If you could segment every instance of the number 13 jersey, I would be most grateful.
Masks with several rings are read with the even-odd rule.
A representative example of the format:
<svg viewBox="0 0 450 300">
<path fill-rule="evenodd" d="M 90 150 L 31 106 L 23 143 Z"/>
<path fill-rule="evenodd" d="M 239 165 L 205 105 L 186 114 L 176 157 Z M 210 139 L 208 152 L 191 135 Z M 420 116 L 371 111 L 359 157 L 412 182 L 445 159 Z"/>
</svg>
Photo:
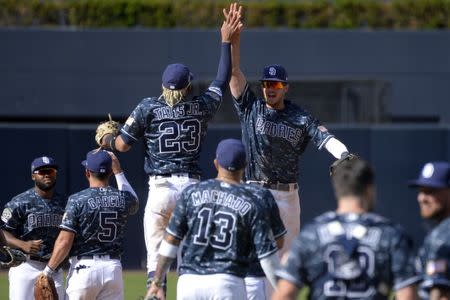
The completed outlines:
<svg viewBox="0 0 450 300">
<path fill-rule="evenodd" d="M 229 274 L 245 278 L 247 271 L 252 251 L 256 252 L 257 257 L 261 259 L 277 251 L 272 232 L 266 221 L 261 200 L 255 195 L 254 190 L 247 188 L 247 184 L 231 184 L 212 179 L 188 187 L 183 192 L 166 229 L 167 233 L 180 240 L 185 237 L 183 244 L 181 265 L 179 270 L 180 274 Z"/>
</svg>

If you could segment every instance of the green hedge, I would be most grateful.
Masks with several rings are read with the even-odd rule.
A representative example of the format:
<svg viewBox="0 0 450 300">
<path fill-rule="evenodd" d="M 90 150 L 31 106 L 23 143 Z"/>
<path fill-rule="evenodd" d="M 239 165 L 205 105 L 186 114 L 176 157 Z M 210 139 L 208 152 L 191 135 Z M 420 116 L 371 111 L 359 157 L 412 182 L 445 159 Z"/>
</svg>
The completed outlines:
<svg viewBox="0 0 450 300">
<path fill-rule="evenodd" d="M 216 27 L 221 23 L 222 17 L 221 10 L 231 2 L 227 1 L 149 0 L 0 0 L 0 26 L 65 26 L 88 27 L 154 27 L 158 28 L 189 27 L 205 28 Z M 390 1 L 374 0 L 325 0 L 273 1 L 242 1 L 245 11 L 244 20 L 246 27 L 322 28 L 408 28 L 413 29 L 450 28 L 450 0 L 394 0 Z"/>
</svg>

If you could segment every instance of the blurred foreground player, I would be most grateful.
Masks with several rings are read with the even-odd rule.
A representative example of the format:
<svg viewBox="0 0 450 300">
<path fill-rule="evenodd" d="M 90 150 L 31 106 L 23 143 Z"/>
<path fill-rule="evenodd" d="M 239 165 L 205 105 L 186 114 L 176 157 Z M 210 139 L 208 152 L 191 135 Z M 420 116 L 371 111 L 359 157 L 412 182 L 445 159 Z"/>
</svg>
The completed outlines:
<svg viewBox="0 0 450 300">
<path fill-rule="evenodd" d="M 332 174 L 332 181 L 337 201 L 336 211 L 325 213 L 315 218 L 313 222 L 305 226 L 294 242 L 286 257 L 283 257 L 282 269 L 276 272 L 279 277 L 278 288 L 272 299 L 296 299 L 299 289 L 306 285 L 310 287 L 310 299 L 388 299 L 391 291 L 395 292 L 396 299 L 405 300 L 416 299 L 415 283 L 418 279 L 415 275 L 412 243 L 400 226 L 370 211 L 374 208 L 375 197 L 374 174 L 368 163 L 357 158 L 343 162 L 335 167 Z"/>
</svg>

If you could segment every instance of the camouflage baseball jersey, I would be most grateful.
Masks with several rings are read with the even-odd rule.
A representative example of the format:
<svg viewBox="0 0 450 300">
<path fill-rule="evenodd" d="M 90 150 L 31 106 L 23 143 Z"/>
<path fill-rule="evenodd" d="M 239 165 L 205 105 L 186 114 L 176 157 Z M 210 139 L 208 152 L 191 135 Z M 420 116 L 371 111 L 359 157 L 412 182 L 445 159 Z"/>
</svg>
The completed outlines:
<svg viewBox="0 0 450 300">
<path fill-rule="evenodd" d="M 249 264 L 249 256 L 251 251 L 255 251 L 258 258 L 261 259 L 277 251 L 276 245 L 271 231 L 265 219 L 265 214 L 258 198 L 245 186 L 238 184 L 230 184 L 212 179 L 187 187 L 183 192 L 176 206 L 166 231 L 181 241 L 185 237 L 181 264 L 179 270 L 180 274 L 190 273 L 195 274 L 209 274 L 226 273 L 245 278 Z"/>
<path fill-rule="evenodd" d="M 298 167 L 299 157 L 304 151 L 309 141 L 312 140 L 320 149 L 332 136 L 310 113 L 288 100 L 284 100 L 286 107 L 282 110 L 276 110 L 268 108 L 263 99 L 255 97 L 248 84 L 240 97 L 234 101 L 241 123 L 243 141 L 246 146 L 247 156 L 249 163 L 246 169 L 245 176 L 247 180 L 252 180 L 270 182 L 292 183 L 297 181 L 299 173 Z"/>
<path fill-rule="evenodd" d="M 287 233 L 286 229 L 281 219 L 279 209 L 277 204 L 271 192 L 268 190 L 259 186 L 249 184 L 245 186 L 251 193 L 255 195 L 265 212 L 266 222 L 270 226 L 275 240 L 283 236 Z M 259 260 L 253 248 L 250 255 L 250 264 L 248 269 L 247 276 L 258 277 L 264 277 L 265 275 L 260 265 Z"/>
<path fill-rule="evenodd" d="M 173 107 L 168 106 L 162 96 L 158 98 L 146 98 L 134 109 L 121 130 L 121 136 L 127 144 L 131 144 L 143 137 L 145 138 L 146 149 L 145 164 L 144 168 L 147 174 L 151 175 L 177 173 L 183 173 L 200 174 L 201 172 L 198 161 L 202 142 L 207 132 L 207 123 L 215 114 L 220 106 L 222 98 L 222 90 L 212 84 L 203 95 L 195 97 L 190 100 L 182 101 Z"/>
<path fill-rule="evenodd" d="M 129 191 L 120 191 L 113 187 L 104 188 L 88 188 L 70 196 L 68 200 L 66 210 L 60 227 L 64 229 L 75 233 L 75 239 L 69 256 L 96 255 L 120 255 L 123 251 L 122 245 L 124 228 L 127 222 L 127 217 L 136 213 L 138 209 L 138 201 Z"/>
<path fill-rule="evenodd" d="M 396 290 L 415 283 L 418 279 L 415 275 L 412 242 L 405 234 L 401 227 L 380 216 L 370 213 L 360 215 L 354 214 L 348 214 L 338 215 L 334 212 L 328 212 L 318 217 L 310 224 L 304 227 L 294 242 L 291 249 L 283 260 L 283 268 L 277 272 L 278 276 L 291 282 L 300 288 L 304 285 L 310 286 L 310 299 L 387 299 L 392 289 Z"/>
<path fill-rule="evenodd" d="M 449 271 L 450 263 L 450 218 L 447 218 L 432 230 L 425 238 L 423 245 L 419 251 L 417 266 L 417 270 L 420 275 L 422 281 L 420 285 L 419 295 L 424 299 L 428 299 L 431 288 L 438 286 L 442 287 L 446 289 L 450 289 L 450 269 Z"/>
<path fill-rule="evenodd" d="M 64 213 L 64 208 L 66 204 L 65 198 L 55 192 L 51 200 L 44 199 L 37 193 L 34 187 L 18 195 L 5 205 L 1 218 L 4 223 L 2 229 L 11 232 L 17 238 L 26 241 L 43 239 L 42 247 L 39 252 L 32 255 L 48 261 L 53 250 L 54 243 L 60 231 L 59 227 Z"/>
</svg>

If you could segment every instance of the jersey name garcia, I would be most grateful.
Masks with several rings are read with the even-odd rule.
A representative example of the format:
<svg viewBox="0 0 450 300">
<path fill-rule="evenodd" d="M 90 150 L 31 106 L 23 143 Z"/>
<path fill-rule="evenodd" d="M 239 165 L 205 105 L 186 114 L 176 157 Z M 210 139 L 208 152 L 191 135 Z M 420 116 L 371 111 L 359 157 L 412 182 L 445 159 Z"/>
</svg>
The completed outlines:
<svg viewBox="0 0 450 300">
<path fill-rule="evenodd" d="M 207 131 L 207 123 L 215 114 L 220 106 L 222 98 L 222 93 L 220 89 L 211 85 L 203 95 L 194 97 L 190 100 L 184 100 L 172 107 L 168 106 L 162 96 L 158 98 L 147 98 L 141 101 L 131 114 L 121 130 L 121 135 L 127 144 L 131 144 L 143 137 L 146 148 L 145 163 L 144 168 L 147 174 L 154 175 L 176 173 L 183 173 L 200 174 L 201 172 L 198 162 L 202 143 Z"/>
<path fill-rule="evenodd" d="M 60 228 L 75 233 L 75 239 L 69 256 L 88 255 L 120 255 L 123 251 L 123 235 L 128 216 L 136 213 L 138 209 L 138 201 L 129 191 L 120 191 L 112 187 L 104 188 L 89 188 L 79 192 L 70 196 L 66 206 L 66 210 Z"/>
<path fill-rule="evenodd" d="M 376 214 L 369 213 L 360 215 L 354 214 L 347 214 L 339 215 L 334 212 L 328 212 L 316 218 L 312 223 L 305 226 L 293 243 L 292 248 L 283 259 L 283 268 L 277 272 L 278 276 L 291 282 L 300 288 L 305 285 L 310 286 L 310 299 L 387 299 L 392 291 L 402 288 L 414 283 L 418 280 L 414 268 L 414 257 L 411 240 L 407 237 L 401 227 Z"/>
<path fill-rule="evenodd" d="M 37 194 L 34 187 L 22 193 L 16 196 L 9 202 L 5 206 L 1 218 L 4 223 L 3 229 L 9 231 L 16 237 L 24 241 L 33 240 L 43 240 L 42 246 L 39 252 L 35 255 L 48 260 L 53 250 L 54 243 L 59 233 L 59 226 L 61 222 L 66 202 L 64 198 L 55 192 L 51 200 L 44 199 Z"/>
<path fill-rule="evenodd" d="M 299 173 L 298 167 L 299 157 L 304 151 L 310 140 L 314 142 L 320 150 L 332 136 L 325 127 L 321 126 L 319 121 L 297 105 L 288 100 L 284 100 L 285 106 L 284 110 L 276 110 L 268 108 L 263 99 L 257 98 L 248 85 L 240 97 L 234 100 L 234 104 L 239 116 L 241 124 L 243 141 L 246 146 L 246 152 L 249 163 L 245 174 L 246 180 L 252 180 L 270 182 L 292 183 L 297 181 Z"/>
<path fill-rule="evenodd" d="M 182 252 L 182 261 L 179 270 L 180 274 L 190 273 L 195 274 L 211 274 L 224 273 L 242 277 L 246 276 L 250 261 L 250 254 L 253 250 L 257 258 L 261 259 L 277 251 L 272 232 L 265 219 L 265 213 L 257 198 L 242 184 L 230 184 L 213 179 L 186 187 L 178 201 L 166 231 L 181 241 L 184 237 Z"/>
</svg>

